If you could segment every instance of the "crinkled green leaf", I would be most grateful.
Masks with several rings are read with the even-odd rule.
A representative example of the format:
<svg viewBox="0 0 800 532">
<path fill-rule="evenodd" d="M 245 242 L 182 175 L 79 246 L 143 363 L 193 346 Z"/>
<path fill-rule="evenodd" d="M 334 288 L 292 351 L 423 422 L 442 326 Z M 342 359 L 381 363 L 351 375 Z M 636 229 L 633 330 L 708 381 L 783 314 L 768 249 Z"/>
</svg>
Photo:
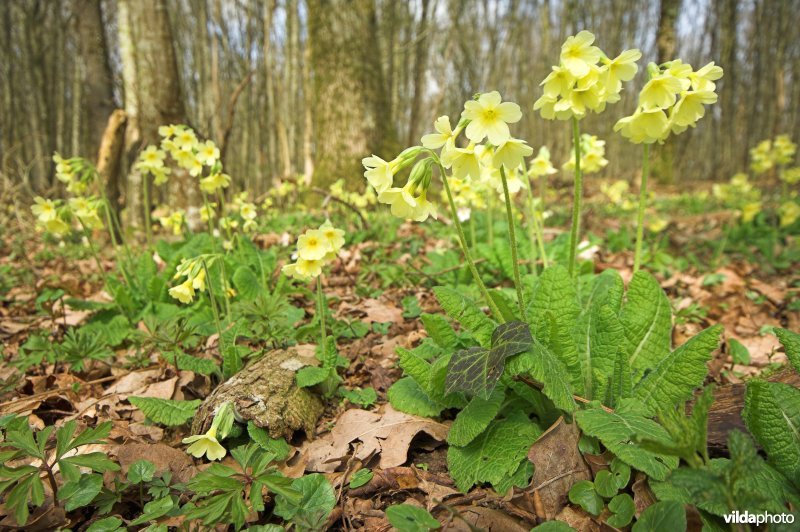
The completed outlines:
<svg viewBox="0 0 800 532">
<path fill-rule="evenodd" d="M 298 387 L 309 387 L 314 386 L 323 382 L 331 375 L 331 368 L 307 366 L 299 369 L 296 373 L 296 382 Z"/>
<path fill-rule="evenodd" d="M 543 385 L 542 391 L 553 403 L 557 407 L 567 412 L 573 412 L 576 406 L 573 396 L 570 375 L 564 363 L 545 346 L 536 340 L 534 340 L 531 350 L 519 356 L 515 362 L 516 366 L 524 367 L 532 377 Z"/>
<path fill-rule="evenodd" d="M 459 343 L 458 337 L 452 327 L 444 317 L 438 314 L 433 314 L 423 313 L 420 317 L 422 322 L 429 337 L 439 346 L 446 349 L 454 349 Z"/>
<path fill-rule="evenodd" d="M 788 359 L 797 372 L 800 372 L 800 334 L 791 331 L 787 329 L 779 328 L 775 328 L 774 332 L 783 345 Z"/>
<path fill-rule="evenodd" d="M 616 314 L 609 305 L 602 304 L 602 300 L 596 300 L 591 308 L 585 310 L 578 318 L 572 331 L 572 335 L 576 346 L 583 386 L 582 393 L 583 397 L 590 399 L 599 398 L 598 394 L 605 386 L 607 380 L 613 375 L 615 360 L 620 350 L 620 340 L 623 336 L 622 326 Z"/>
<path fill-rule="evenodd" d="M 617 353 L 615 360 L 613 373 L 611 377 L 610 386 L 606 394 L 606 399 L 605 403 L 612 408 L 616 406 L 620 401 L 631 397 L 632 391 L 632 379 L 630 366 L 628 362 L 626 353 L 620 349 Z"/>
<path fill-rule="evenodd" d="M 232 278 L 233 283 L 238 293 L 243 299 L 248 300 L 254 299 L 264 290 L 261 285 L 257 276 L 248 266 L 240 266 L 235 271 Z"/>
<path fill-rule="evenodd" d="M 533 337 L 540 341 L 544 341 L 549 334 L 547 316 L 548 312 L 562 319 L 567 323 L 573 324 L 580 312 L 577 293 L 574 279 L 563 266 L 552 266 L 542 271 L 527 307 L 527 317 Z"/>
<path fill-rule="evenodd" d="M 498 414 L 505 399 L 505 390 L 501 387 L 495 389 L 491 396 L 487 399 L 477 396 L 473 397 L 463 410 L 459 412 L 449 430 L 447 440 L 450 445 L 461 446 L 467 445 L 485 430 Z"/>
<path fill-rule="evenodd" d="M 313 531 L 323 529 L 328 518 L 336 503 L 336 497 L 333 488 L 323 474 L 309 474 L 292 481 L 292 487 L 300 493 L 300 500 L 292 501 L 282 494 L 276 496 L 275 514 L 293 522 L 299 530 L 308 530 Z"/>
<path fill-rule="evenodd" d="M 488 398 L 494 389 L 498 380 L 503 373 L 506 359 L 529 349 L 532 341 L 527 322 L 515 321 L 499 325 L 493 333 L 491 348 L 474 347 L 454 353 L 449 364 L 445 384 L 445 392 L 452 393 L 460 391 L 475 396 Z"/>
<path fill-rule="evenodd" d="M 400 532 L 427 532 L 431 530 L 438 530 L 442 525 L 426 510 L 420 507 L 407 504 L 400 504 L 388 507 L 386 511 L 386 518 L 392 526 Z"/>
<path fill-rule="evenodd" d="M 685 510 L 683 504 L 675 501 L 660 501 L 646 508 L 639 517 L 632 527 L 632 532 L 674 531 L 682 531 L 686 530 L 687 523 Z"/>
<path fill-rule="evenodd" d="M 589 286 L 588 290 L 581 290 L 581 303 L 583 307 L 582 314 L 590 310 L 596 305 L 607 305 L 615 312 L 619 312 L 621 306 L 624 289 L 624 283 L 618 271 L 614 269 L 608 269 L 593 277 Z"/>
<path fill-rule="evenodd" d="M 620 312 L 620 318 L 624 331 L 624 347 L 631 368 L 639 375 L 647 369 L 653 368 L 662 360 L 668 356 L 671 350 L 672 316 L 670 303 L 657 281 L 651 274 L 641 270 L 632 277 L 627 290 L 627 299 Z"/>
<path fill-rule="evenodd" d="M 713 351 L 719 346 L 719 337 L 722 331 L 722 325 L 716 325 L 702 331 L 693 337 L 662 360 L 636 384 L 633 390 L 633 397 L 639 400 L 651 413 L 655 413 L 658 409 L 676 405 L 691 398 L 694 390 L 702 384 L 708 371 L 706 365 L 711 358 Z"/>
<path fill-rule="evenodd" d="M 477 342 L 484 347 L 490 347 L 492 336 L 497 324 L 483 313 L 474 301 L 470 300 L 455 289 L 447 287 L 436 287 L 432 290 L 445 313 L 460 324 L 465 329 L 470 332 Z"/>
<path fill-rule="evenodd" d="M 800 486 L 800 390 L 786 384 L 753 379 L 747 383 L 743 417 L 748 428 L 758 442 L 766 451 L 769 463 L 790 479 L 794 479 L 797 485 Z"/>
<path fill-rule="evenodd" d="M 492 423 L 486 430 L 465 447 L 450 446 L 448 450 L 448 462 L 449 470 L 459 490 L 466 492 L 475 484 L 482 483 L 501 484 L 518 470 L 521 461 L 524 460 L 530 447 L 542 431 L 539 427 L 520 412 L 514 412 L 505 419 Z"/>
<path fill-rule="evenodd" d="M 184 424 L 194 417 L 195 413 L 201 402 L 200 400 L 196 400 L 184 401 L 132 396 L 128 398 L 129 402 L 141 410 L 147 418 L 156 423 L 168 426 L 176 426 Z"/>
<path fill-rule="evenodd" d="M 644 439 L 657 441 L 668 440 L 669 436 L 664 428 L 654 421 L 644 416 L 642 412 L 635 412 L 623 407 L 613 412 L 609 412 L 597 406 L 576 413 L 576 419 L 582 431 L 586 434 L 597 438 L 616 456 L 632 467 L 639 470 L 656 479 L 663 480 L 678 464 L 678 458 L 650 452 L 631 442 Z"/>
<path fill-rule="evenodd" d="M 387 392 L 387 396 L 389 401 L 394 408 L 405 413 L 427 417 L 435 417 L 439 415 L 444 408 L 444 406 L 431 399 L 412 377 L 403 377 L 394 383 Z"/>
<path fill-rule="evenodd" d="M 399 347 L 395 349 L 398 356 L 398 363 L 405 375 L 409 376 L 414 379 L 419 386 L 424 390 L 429 390 L 431 377 L 431 363 L 420 356 L 414 351 Z"/>
</svg>

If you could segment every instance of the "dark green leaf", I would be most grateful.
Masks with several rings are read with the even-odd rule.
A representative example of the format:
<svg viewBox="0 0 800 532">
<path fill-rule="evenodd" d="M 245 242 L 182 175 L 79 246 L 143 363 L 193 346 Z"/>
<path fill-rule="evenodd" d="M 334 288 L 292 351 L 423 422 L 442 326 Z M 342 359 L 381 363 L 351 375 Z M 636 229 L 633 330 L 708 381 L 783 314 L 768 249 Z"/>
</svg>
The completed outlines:
<svg viewBox="0 0 800 532">
<path fill-rule="evenodd" d="M 612 498 L 608 505 L 608 509 L 614 514 L 606 520 L 607 524 L 618 529 L 626 527 L 631 521 L 635 513 L 636 508 L 632 497 L 626 493 L 622 493 Z"/>
<path fill-rule="evenodd" d="M 137 484 L 144 482 L 150 482 L 154 478 L 155 466 L 152 462 L 142 459 L 131 464 L 128 470 L 127 477 L 128 483 Z"/>
<path fill-rule="evenodd" d="M 101 475 L 94 474 L 83 475 L 76 481 L 69 482 L 65 484 L 58 490 L 58 499 L 66 502 L 65 508 L 68 512 L 89 505 L 100 492 L 103 486 L 103 480 Z"/>
<path fill-rule="evenodd" d="M 687 526 L 685 510 L 683 504 L 675 501 L 662 501 L 649 506 L 640 516 L 632 528 L 632 532 L 674 531 L 678 532 L 685 531 Z"/>
<path fill-rule="evenodd" d="M 423 508 L 406 504 L 401 504 L 388 507 L 386 511 L 386 517 L 390 524 L 400 532 L 427 532 L 431 530 L 438 530 L 442 525 L 427 511 Z"/>
<path fill-rule="evenodd" d="M 373 477 L 373 472 L 366 468 L 362 468 L 355 472 L 350 478 L 349 482 L 349 486 L 352 490 L 365 485 L 371 481 Z"/>
<path fill-rule="evenodd" d="M 577 504 L 587 512 L 595 516 L 600 514 L 604 506 L 603 501 L 599 494 L 596 492 L 594 484 L 590 481 L 586 480 L 582 480 L 573 485 L 568 494 L 570 500 L 573 504 Z"/>
<path fill-rule="evenodd" d="M 128 397 L 128 401 L 142 411 L 148 419 L 156 423 L 168 426 L 177 426 L 182 425 L 194 417 L 195 413 L 201 402 L 200 400 L 183 401 L 162 399 L 146 397 L 133 397 Z"/>
</svg>

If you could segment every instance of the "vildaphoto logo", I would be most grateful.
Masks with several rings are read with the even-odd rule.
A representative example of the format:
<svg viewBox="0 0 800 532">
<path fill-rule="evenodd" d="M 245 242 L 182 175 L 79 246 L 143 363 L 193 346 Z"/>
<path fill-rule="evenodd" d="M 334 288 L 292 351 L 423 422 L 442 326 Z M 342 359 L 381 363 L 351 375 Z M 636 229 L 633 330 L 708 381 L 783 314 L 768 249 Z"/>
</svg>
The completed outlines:
<svg viewBox="0 0 800 532">
<path fill-rule="evenodd" d="M 768 512 L 756 513 L 734 511 L 734 512 L 724 515 L 724 519 L 727 524 L 754 524 L 758 525 L 765 524 L 791 524 L 795 522 L 795 515 L 788 513 L 777 513 L 773 514 Z"/>
</svg>

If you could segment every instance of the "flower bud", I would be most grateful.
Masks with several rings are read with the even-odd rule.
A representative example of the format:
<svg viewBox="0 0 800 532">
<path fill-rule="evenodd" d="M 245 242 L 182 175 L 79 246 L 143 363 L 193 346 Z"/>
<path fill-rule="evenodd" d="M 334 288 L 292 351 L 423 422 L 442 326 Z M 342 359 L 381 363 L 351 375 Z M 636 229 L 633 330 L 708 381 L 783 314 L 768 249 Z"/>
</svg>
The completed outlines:
<svg viewBox="0 0 800 532">
<path fill-rule="evenodd" d="M 409 181 L 415 188 L 421 188 L 426 191 L 430 183 L 432 171 L 432 166 L 434 162 L 433 158 L 430 157 L 417 162 L 412 169 L 410 174 Z"/>
</svg>

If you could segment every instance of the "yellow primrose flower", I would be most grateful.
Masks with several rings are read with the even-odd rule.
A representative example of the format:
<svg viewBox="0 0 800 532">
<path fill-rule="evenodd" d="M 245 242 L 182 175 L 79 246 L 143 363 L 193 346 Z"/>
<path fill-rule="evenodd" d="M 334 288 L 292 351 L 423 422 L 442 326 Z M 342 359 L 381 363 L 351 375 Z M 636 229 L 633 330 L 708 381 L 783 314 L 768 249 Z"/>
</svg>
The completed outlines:
<svg viewBox="0 0 800 532">
<path fill-rule="evenodd" d="M 151 168 L 150 172 L 153 176 L 153 184 L 157 186 L 162 185 L 168 181 L 168 177 L 171 173 L 171 169 L 167 167 L 161 168 Z"/>
<path fill-rule="evenodd" d="M 192 436 L 182 439 L 183 444 L 192 444 L 187 448 L 187 452 L 197 458 L 201 458 L 205 455 L 211 461 L 220 460 L 226 456 L 226 450 L 218 441 L 216 435 L 216 428 L 212 426 L 206 434 Z"/>
<path fill-rule="evenodd" d="M 179 236 L 181 234 L 185 221 L 185 213 L 181 209 L 172 213 L 168 216 L 160 217 L 159 220 L 160 224 L 166 229 L 171 230 L 175 236 Z"/>
<path fill-rule="evenodd" d="M 675 103 L 676 97 L 682 90 L 682 85 L 680 79 L 670 75 L 663 74 L 650 79 L 644 86 L 639 96 L 639 103 L 645 110 L 664 109 L 671 107 Z"/>
<path fill-rule="evenodd" d="M 474 143 L 470 143 L 466 148 L 454 148 L 443 153 L 442 158 L 442 162 L 445 167 L 452 167 L 453 173 L 453 177 L 460 179 L 470 177 L 474 179 L 479 179 L 481 174 L 480 164 L 476 151 L 476 147 Z"/>
<path fill-rule="evenodd" d="M 750 223 L 762 209 L 762 205 L 761 202 L 752 202 L 744 205 L 741 210 L 742 221 L 745 223 Z"/>
<path fill-rule="evenodd" d="M 323 260 L 309 260 L 298 258 L 297 263 L 287 264 L 282 268 L 282 272 L 286 275 L 301 281 L 307 281 L 318 276 L 322 273 Z"/>
<path fill-rule="evenodd" d="M 57 217 L 57 206 L 55 202 L 49 199 L 45 199 L 40 196 L 34 197 L 35 204 L 31 208 L 32 213 L 37 216 L 38 220 L 43 223 L 49 222 L 55 220 Z"/>
<path fill-rule="evenodd" d="M 679 100 L 672 110 L 670 117 L 673 124 L 681 127 L 692 126 L 705 115 L 705 105 L 709 105 L 717 102 L 717 94 L 711 91 L 687 91 L 683 92 Z"/>
<path fill-rule="evenodd" d="M 668 224 L 668 220 L 658 217 L 652 217 L 648 222 L 648 228 L 651 232 L 658 233 L 662 231 L 666 228 Z"/>
<path fill-rule="evenodd" d="M 687 77 L 690 79 L 692 88 L 696 91 L 714 91 L 716 87 L 714 82 L 723 76 L 723 69 L 718 66 L 717 67 L 713 61 L 694 72 L 690 73 Z"/>
<path fill-rule="evenodd" d="M 561 48 L 560 60 L 562 64 L 569 72 L 573 76 L 577 78 L 585 76 L 589 71 L 591 65 L 595 64 L 600 60 L 602 53 L 598 47 L 592 45 L 595 39 L 594 35 L 588 31 L 584 30 L 575 35 L 568 37 Z"/>
<path fill-rule="evenodd" d="M 781 180 L 782 180 L 789 184 L 797 184 L 800 180 L 800 166 L 790 168 L 783 171 L 780 176 Z"/>
<path fill-rule="evenodd" d="M 164 166 L 164 160 L 166 156 L 165 152 L 164 152 L 153 145 L 149 145 L 146 149 L 142 151 L 139 157 L 138 167 L 147 170 L 154 168 L 160 168 Z"/>
<path fill-rule="evenodd" d="M 436 216 L 435 208 L 427 199 L 425 190 L 417 197 L 412 196 L 417 185 L 409 183 L 402 188 L 390 188 L 382 192 L 378 197 L 379 202 L 391 205 L 391 213 L 398 218 L 414 220 L 420 222 L 424 221 L 431 215 Z"/>
<path fill-rule="evenodd" d="M 330 243 L 321 230 L 309 230 L 299 237 L 297 244 L 298 256 L 302 259 L 309 261 L 321 260 L 331 249 Z"/>
<path fill-rule="evenodd" d="M 530 156 L 533 152 L 533 148 L 528 145 L 521 139 L 510 138 L 495 148 L 492 161 L 494 166 L 498 168 L 502 166 L 509 170 L 514 170 L 523 164 L 524 158 Z"/>
<path fill-rule="evenodd" d="M 216 210 L 216 203 L 209 203 L 202 206 L 199 210 L 201 221 L 207 222 L 216 216 L 215 208 Z"/>
<path fill-rule="evenodd" d="M 776 164 L 783 165 L 791 163 L 796 152 L 796 144 L 792 142 L 788 135 L 777 135 L 773 142 L 773 156 Z"/>
<path fill-rule="evenodd" d="M 569 108 L 564 109 L 563 105 L 556 106 L 559 102 L 558 97 L 545 94 L 536 100 L 533 107 L 534 111 L 540 111 L 542 118 L 553 120 L 551 119 L 566 120 L 571 118 L 572 114 Z"/>
<path fill-rule="evenodd" d="M 169 124 L 171 125 L 163 125 L 158 128 L 158 134 L 166 139 L 173 137 L 184 128 L 179 125 Z"/>
<path fill-rule="evenodd" d="M 552 165 L 550 157 L 550 153 L 547 147 L 542 146 L 537 155 L 530 163 L 528 172 L 529 176 L 535 177 L 554 174 L 558 172 Z"/>
<path fill-rule="evenodd" d="M 254 204 L 245 202 L 241 204 L 240 209 L 240 215 L 243 219 L 248 220 L 254 220 L 257 216 L 257 209 Z"/>
<path fill-rule="evenodd" d="M 622 180 L 618 180 L 610 185 L 606 183 L 601 183 L 601 191 L 613 204 L 620 204 L 628 192 L 629 188 L 629 182 Z"/>
<path fill-rule="evenodd" d="M 53 219 L 49 220 L 42 223 L 42 227 L 49 233 L 59 236 L 63 235 L 69 232 L 70 228 L 69 225 L 60 218 L 57 217 Z"/>
<path fill-rule="evenodd" d="M 638 69 L 636 62 L 641 58 L 642 54 L 640 50 L 636 49 L 630 49 L 622 52 L 615 59 L 604 59 L 605 69 L 602 71 L 601 78 L 606 90 L 613 93 L 619 93 L 621 89 L 621 83 L 629 81 L 633 79 Z"/>
<path fill-rule="evenodd" d="M 800 217 L 800 206 L 793 201 L 787 201 L 780 205 L 778 210 L 780 218 L 780 227 L 787 227 L 793 225 Z"/>
<path fill-rule="evenodd" d="M 665 139 L 669 132 L 669 121 L 664 111 L 659 108 L 652 108 L 650 109 L 639 109 L 632 115 L 621 119 L 614 125 L 614 131 L 618 131 L 632 142 L 637 144 L 642 143 L 653 143 L 657 141 Z"/>
<path fill-rule="evenodd" d="M 184 150 L 190 150 L 194 148 L 197 143 L 197 139 L 195 133 L 191 129 L 185 128 L 187 129 L 182 129 L 175 134 L 173 141 L 178 148 Z"/>
<path fill-rule="evenodd" d="M 203 292 L 205 290 L 206 286 L 205 282 L 206 276 L 205 268 L 201 268 L 197 273 L 191 280 L 193 289 Z"/>
<path fill-rule="evenodd" d="M 319 230 L 327 241 L 329 246 L 334 252 L 338 252 L 344 245 L 345 241 L 344 237 L 345 231 L 334 227 L 328 219 L 319 228 Z"/>
<path fill-rule="evenodd" d="M 496 91 L 480 94 L 478 99 L 465 102 L 462 117 L 471 121 L 466 128 L 465 133 L 468 139 L 474 142 L 479 142 L 488 137 L 490 144 L 498 145 L 506 141 L 511 136 L 508 124 L 517 122 L 521 119 L 522 115 L 519 105 L 512 102 L 503 102 L 500 93 Z"/>
<path fill-rule="evenodd" d="M 200 186 L 201 190 L 208 194 L 213 194 L 218 190 L 228 187 L 231 182 L 231 178 L 226 174 L 219 172 L 200 179 Z"/>
<path fill-rule="evenodd" d="M 434 123 L 434 128 L 437 133 L 426 134 L 421 138 L 421 142 L 424 147 L 432 150 L 440 148 L 455 137 L 454 133 L 450 124 L 449 116 L 440 116 Z"/>
<path fill-rule="evenodd" d="M 198 151 L 196 157 L 199 162 L 206 166 L 213 166 L 219 159 L 220 155 L 220 151 L 213 141 L 207 140 L 206 142 L 197 146 Z"/>
<path fill-rule="evenodd" d="M 195 295 L 193 279 L 188 279 L 180 284 L 169 289 L 168 292 L 170 296 L 185 304 L 191 303 Z"/>
<path fill-rule="evenodd" d="M 544 95 L 551 97 L 567 97 L 575 81 L 575 77 L 567 69 L 562 66 L 552 66 L 551 72 L 540 84 L 544 89 Z"/>
<path fill-rule="evenodd" d="M 388 162 L 373 154 L 372 156 L 362 159 L 362 164 L 366 169 L 364 175 L 368 182 L 379 194 L 383 191 L 392 186 L 394 174 L 396 171 L 396 165 L 392 162 Z"/>
</svg>

